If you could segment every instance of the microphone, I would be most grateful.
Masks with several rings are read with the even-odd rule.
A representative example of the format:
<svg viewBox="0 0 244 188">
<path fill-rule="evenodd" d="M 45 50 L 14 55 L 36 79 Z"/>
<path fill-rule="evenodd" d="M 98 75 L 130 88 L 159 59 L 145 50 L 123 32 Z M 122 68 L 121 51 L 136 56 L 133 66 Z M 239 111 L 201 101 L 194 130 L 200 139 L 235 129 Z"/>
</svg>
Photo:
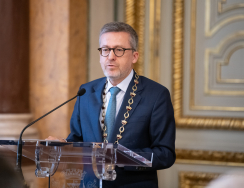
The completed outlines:
<svg viewBox="0 0 244 188">
<path fill-rule="evenodd" d="M 25 130 L 32 125 L 46 116 L 59 108 L 65 104 L 76 98 L 76 97 L 84 95 L 86 91 L 83 87 L 82 89 L 80 89 L 77 93 L 77 95 L 65 102 L 60 105 L 52 110 L 45 114 L 39 118 L 30 123 L 26 126 L 25 126 L 20 134 L 17 146 L 17 155 L 16 166 L 16 170 L 20 173 L 23 178 L 24 179 L 21 167 L 22 151 L 22 136 Z"/>
<path fill-rule="evenodd" d="M 83 88 L 77 92 L 77 96 L 75 96 L 75 97 L 84 95 L 86 92 L 87 91 Z M 72 100 L 72 99 L 71 98 L 71 100 Z"/>
</svg>

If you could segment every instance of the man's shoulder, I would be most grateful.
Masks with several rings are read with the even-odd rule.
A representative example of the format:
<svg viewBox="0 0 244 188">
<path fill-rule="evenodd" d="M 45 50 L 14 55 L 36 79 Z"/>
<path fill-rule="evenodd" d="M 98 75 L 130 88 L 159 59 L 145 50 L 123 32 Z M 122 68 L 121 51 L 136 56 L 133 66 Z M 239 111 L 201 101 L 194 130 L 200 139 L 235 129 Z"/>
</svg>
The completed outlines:
<svg viewBox="0 0 244 188">
<path fill-rule="evenodd" d="M 141 81 L 144 87 L 144 89 L 145 89 L 149 90 L 153 92 L 154 91 L 158 91 L 159 93 L 159 91 L 163 92 L 164 91 L 168 91 L 168 89 L 164 86 L 159 83 L 152 80 L 146 77 L 142 76 L 140 76 Z"/>
<path fill-rule="evenodd" d="M 95 80 L 90 81 L 82 85 L 85 86 L 90 86 L 95 85 L 103 81 L 103 80 L 106 81 L 106 77 L 101 77 L 103 78 L 99 78 Z"/>
<path fill-rule="evenodd" d="M 83 88 L 87 90 L 85 91 L 90 91 L 94 89 L 99 86 L 99 85 L 104 83 L 104 85 L 106 81 L 106 77 L 102 77 L 102 78 L 97 79 L 86 83 L 81 85 L 80 88 L 80 89 Z"/>
</svg>

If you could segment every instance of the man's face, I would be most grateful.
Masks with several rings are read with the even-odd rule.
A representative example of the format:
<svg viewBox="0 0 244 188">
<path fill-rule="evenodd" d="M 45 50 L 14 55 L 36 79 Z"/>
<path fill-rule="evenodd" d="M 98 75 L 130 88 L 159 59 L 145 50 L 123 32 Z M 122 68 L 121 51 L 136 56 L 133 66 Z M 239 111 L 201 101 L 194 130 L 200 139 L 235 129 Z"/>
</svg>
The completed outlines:
<svg viewBox="0 0 244 188">
<path fill-rule="evenodd" d="M 128 76 L 132 69 L 132 65 L 137 62 L 139 56 L 138 53 L 131 50 L 126 50 L 123 56 L 122 57 L 118 57 L 114 54 L 113 50 L 111 50 L 108 56 L 104 58 L 101 54 L 100 57 L 100 63 L 103 71 L 106 77 L 108 77 L 110 81 L 113 85 L 117 85 L 118 84 L 122 81 Z M 128 33 L 124 32 L 109 32 L 101 35 L 100 40 L 100 48 L 104 47 L 111 48 L 119 47 L 126 48 L 132 48 L 130 44 L 130 36 Z"/>
</svg>

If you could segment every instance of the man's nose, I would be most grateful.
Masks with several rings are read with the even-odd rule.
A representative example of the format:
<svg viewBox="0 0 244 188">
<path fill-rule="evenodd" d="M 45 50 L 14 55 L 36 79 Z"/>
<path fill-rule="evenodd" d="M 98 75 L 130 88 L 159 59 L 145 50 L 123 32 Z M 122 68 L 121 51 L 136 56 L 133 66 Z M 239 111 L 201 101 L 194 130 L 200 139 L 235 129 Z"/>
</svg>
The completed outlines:
<svg viewBox="0 0 244 188">
<path fill-rule="evenodd" d="M 108 58 L 111 59 L 115 59 L 116 57 L 116 55 L 115 55 L 113 50 L 111 48 Z"/>
</svg>

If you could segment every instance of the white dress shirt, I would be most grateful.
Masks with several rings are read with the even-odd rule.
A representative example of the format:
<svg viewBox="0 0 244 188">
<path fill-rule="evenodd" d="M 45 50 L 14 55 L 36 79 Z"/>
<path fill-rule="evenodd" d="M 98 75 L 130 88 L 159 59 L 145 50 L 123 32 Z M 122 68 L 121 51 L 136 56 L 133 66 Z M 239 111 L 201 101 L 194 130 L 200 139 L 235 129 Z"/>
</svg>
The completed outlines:
<svg viewBox="0 0 244 188">
<path fill-rule="evenodd" d="M 113 86 L 107 77 L 108 83 L 105 93 L 106 97 L 105 110 L 106 113 L 107 109 L 107 108 L 111 95 L 110 91 L 109 91 L 111 87 L 116 87 L 120 88 L 120 92 L 116 95 L 116 114 L 115 118 L 116 118 L 123 101 L 124 97 L 125 94 L 129 85 L 129 84 L 133 77 L 133 70 L 131 70 L 130 74 L 120 83 L 116 86 Z M 100 115 L 100 119 L 99 117 L 101 127 L 102 127 L 101 120 L 103 119 L 102 116 L 102 108 L 101 110 Z M 123 110 L 126 112 L 126 109 Z"/>
</svg>

